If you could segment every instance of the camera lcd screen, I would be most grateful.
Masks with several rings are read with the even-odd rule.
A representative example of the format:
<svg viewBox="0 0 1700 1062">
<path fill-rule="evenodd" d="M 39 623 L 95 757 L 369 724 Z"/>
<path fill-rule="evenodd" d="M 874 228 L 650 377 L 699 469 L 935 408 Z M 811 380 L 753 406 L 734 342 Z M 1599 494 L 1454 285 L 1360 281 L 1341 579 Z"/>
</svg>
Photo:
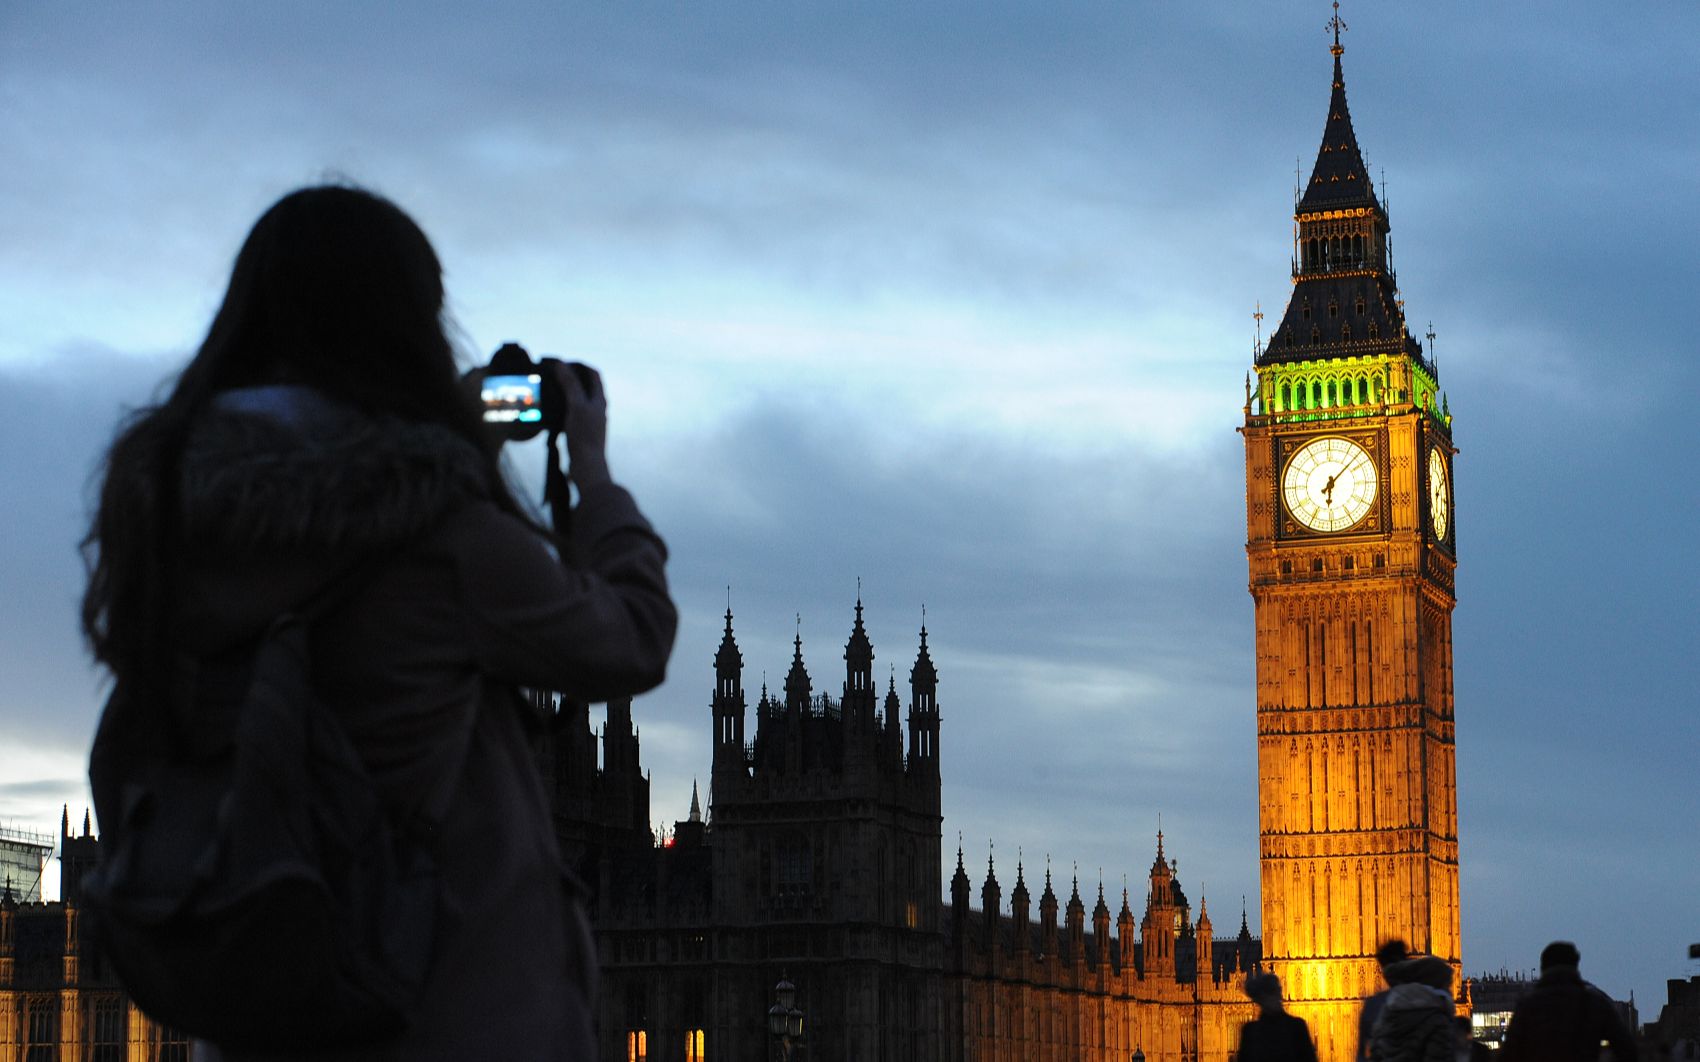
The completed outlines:
<svg viewBox="0 0 1700 1062">
<path fill-rule="evenodd" d="M 490 375 L 485 377 L 481 386 L 481 396 L 484 408 L 483 419 L 486 423 L 505 424 L 523 424 L 536 423 L 542 421 L 541 392 L 542 380 L 540 374 L 524 375 Z"/>
</svg>

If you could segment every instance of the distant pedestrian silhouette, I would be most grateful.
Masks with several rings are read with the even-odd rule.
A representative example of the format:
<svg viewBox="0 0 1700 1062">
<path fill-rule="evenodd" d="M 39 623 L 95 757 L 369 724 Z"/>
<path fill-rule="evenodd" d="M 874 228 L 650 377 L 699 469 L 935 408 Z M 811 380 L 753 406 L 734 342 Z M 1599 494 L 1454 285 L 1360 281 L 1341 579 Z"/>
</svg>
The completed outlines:
<svg viewBox="0 0 1700 1062">
<path fill-rule="evenodd" d="M 1366 998 L 1360 1012 L 1357 1049 L 1354 1058 L 1361 1060 L 1370 1058 L 1371 1035 L 1381 1008 L 1386 1002 L 1388 989 L 1384 989 Z M 1387 966 L 1404 960 L 1409 956 L 1406 942 L 1394 937 L 1382 944 L 1376 951 L 1376 958 L 1384 978 Z"/>
<path fill-rule="evenodd" d="M 1609 1045 L 1613 1062 L 1637 1062 L 1638 1052 L 1633 1036 L 1611 999 L 1579 976 L 1580 954 L 1574 943 L 1556 940 L 1543 950 L 1540 957 L 1541 974 L 1533 989 L 1516 1005 L 1499 1055 L 1506 1062 L 1598 1062 L 1602 1043 Z"/>
<path fill-rule="evenodd" d="M 1307 1025 L 1302 1019 L 1283 1011 L 1280 980 L 1273 974 L 1263 973 L 1248 977 L 1244 991 L 1259 1007 L 1259 1016 L 1241 1027 L 1239 1050 L 1235 1057 L 1238 1062 L 1317 1062 L 1317 1054 Z"/>
<path fill-rule="evenodd" d="M 1436 956 L 1414 956 L 1389 965 L 1383 970 L 1391 986 L 1380 1009 L 1371 1034 L 1370 1057 L 1378 1062 L 1453 1062 L 1455 1055 L 1454 1005 L 1451 990 L 1453 971 L 1445 961 Z"/>
<path fill-rule="evenodd" d="M 630 696 L 662 681 L 677 622 L 663 573 L 666 550 L 627 492 L 612 481 L 604 454 L 607 405 L 596 373 L 556 366 L 566 398 L 571 476 L 581 497 L 568 541 L 555 541 L 512 496 L 472 398 L 463 387 L 445 326 L 441 265 L 422 230 L 393 203 L 360 189 L 329 185 L 291 192 L 266 211 L 245 240 L 207 336 L 163 403 L 140 411 L 122 429 L 108 455 L 99 507 L 85 545 L 91 566 L 82 619 L 94 656 L 145 703 L 226 702 L 219 690 L 179 693 L 185 675 L 236 674 L 276 619 L 330 597 L 339 602 L 310 624 L 312 682 L 366 766 L 384 809 L 434 856 L 440 897 L 421 931 L 435 942 L 429 974 L 398 1038 L 334 1055 L 351 1059 L 592 1059 L 596 954 L 578 892 L 560 861 L 550 807 L 530 742 L 546 721 L 516 687 L 563 691 L 585 702 Z M 279 1057 L 199 1046 L 198 1059 Z"/>
</svg>

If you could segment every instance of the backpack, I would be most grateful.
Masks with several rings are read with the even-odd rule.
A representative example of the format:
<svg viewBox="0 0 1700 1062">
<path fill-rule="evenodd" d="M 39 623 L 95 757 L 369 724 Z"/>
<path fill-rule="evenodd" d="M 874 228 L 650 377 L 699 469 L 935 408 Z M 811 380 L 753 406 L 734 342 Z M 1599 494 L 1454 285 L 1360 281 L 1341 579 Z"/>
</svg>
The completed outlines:
<svg viewBox="0 0 1700 1062">
<path fill-rule="evenodd" d="M 282 616 L 251 646 L 215 660 L 183 660 L 171 695 L 153 695 L 119 680 L 105 706 L 90 757 L 90 779 L 103 834 L 103 858 L 81 885 L 96 940 L 136 1004 L 150 1017 L 189 1035 L 232 1049 L 306 1048 L 361 1043 L 402 1031 L 428 971 L 439 892 L 428 823 L 393 824 L 340 721 L 311 685 L 310 622 L 352 589 L 345 581 L 301 613 Z"/>
</svg>

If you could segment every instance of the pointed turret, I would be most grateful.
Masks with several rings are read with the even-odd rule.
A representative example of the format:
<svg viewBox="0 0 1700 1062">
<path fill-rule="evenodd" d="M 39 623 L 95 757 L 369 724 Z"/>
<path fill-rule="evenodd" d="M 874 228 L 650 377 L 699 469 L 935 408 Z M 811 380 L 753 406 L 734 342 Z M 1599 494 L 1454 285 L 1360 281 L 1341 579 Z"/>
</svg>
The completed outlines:
<svg viewBox="0 0 1700 1062">
<path fill-rule="evenodd" d="M 989 850 L 987 875 L 982 886 L 982 915 L 984 920 L 985 948 L 988 954 L 995 956 L 999 943 L 999 930 L 1001 895 L 1001 890 L 995 875 L 994 853 Z"/>
<path fill-rule="evenodd" d="M 696 779 L 694 779 L 689 809 L 686 820 L 676 820 L 674 824 L 671 847 L 677 849 L 698 848 L 706 842 L 706 826 L 701 809 Z"/>
<path fill-rule="evenodd" d="M 1129 895 L 1124 876 L 1124 885 L 1121 908 L 1118 914 L 1118 939 L 1123 973 L 1134 969 L 1135 941 L 1135 920 L 1130 906 Z"/>
<path fill-rule="evenodd" d="M 1044 889 L 1040 901 L 1040 917 L 1041 955 L 1054 958 L 1058 950 L 1057 942 L 1058 934 L 1058 901 L 1052 885 L 1048 855 Z"/>
<path fill-rule="evenodd" d="M 741 684 L 743 660 L 733 633 L 733 615 L 729 606 L 726 612 L 723 637 L 715 657 L 716 682 L 712 705 L 715 733 L 713 752 L 713 773 L 731 781 L 748 774 L 744 735 L 745 713 L 745 699 Z"/>
<path fill-rule="evenodd" d="M 1174 945 L 1179 932 L 1181 916 L 1174 901 L 1172 868 L 1163 855 L 1163 834 L 1159 829 L 1157 855 L 1149 873 L 1149 891 L 1146 911 L 1141 925 L 1143 946 L 1143 973 L 1146 978 L 1172 979 L 1176 973 Z"/>
<path fill-rule="evenodd" d="M 1105 899 L 1101 870 L 1097 900 L 1093 912 L 1094 944 L 1095 962 L 1099 970 L 1107 971 L 1109 966 L 1111 917 Z"/>
<path fill-rule="evenodd" d="M 875 728 L 876 689 L 872 683 L 874 652 L 863 622 L 863 605 L 859 594 L 855 604 L 853 627 L 845 647 L 846 672 L 842 692 L 842 715 L 844 727 L 844 757 L 847 770 L 853 775 L 872 769 L 877 761 L 879 735 Z"/>
<path fill-rule="evenodd" d="M 970 947 L 968 939 L 968 933 L 971 886 L 965 870 L 961 840 L 959 836 L 956 867 L 950 882 L 952 938 L 955 964 L 959 970 L 966 969 Z"/>
<path fill-rule="evenodd" d="M 904 763 L 903 724 L 901 718 L 901 702 L 895 687 L 895 672 L 894 667 L 888 679 L 888 691 L 884 700 L 881 745 L 884 756 L 893 769 L 902 770 Z"/>
<path fill-rule="evenodd" d="M 1029 945 L 1030 907 L 1030 896 L 1028 888 L 1025 884 L 1023 863 L 1018 852 L 1018 872 L 1017 881 L 1012 891 L 1011 898 L 1013 949 L 1016 953 L 1026 953 Z"/>
<path fill-rule="evenodd" d="M 1197 960 L 1196 975 L 1200 984 L 1214 981 L 1213 928 L 1208 915 L 1207 902 L 1201 895 L 1201 912 L 1194 929 L 1195 943 Z"/>
<path fill-rule="evenodd" d="M 801 652 L 800 621 L 799 617 L 798 631 L 794 639 L 794 656 L 784 682 L 784 705 L 781 717 L 783 725 L 783 769 L 786 774 L 797 775 L 803 771 L 805 763 L 805 730 L 809 728 L 812 685 Z"/>
<path fill-rule="evenodd" d="M 1069 958 L 1076 964 L 1084 963 L 1084 936 L 1085 908 L 1078 889 L 1078 872 L 1077 867 L 1073 876 L 1071 896 L 1066 907 L 1065 917 L 1068 940 Z"/>
<path fill-rule="evenodd" d="M 795 719 L 807 712 L 812 693 L 812 685 L 801 652 L 800 622 L 799 629 L 794 640 L 794 653 L 793 660 L 784 682 L 785 700 L 785 710 L 788 718 Z"/>
<path fill-rule="evenodd" d="M 937 778 L 939 774 L 938 744 L 940 716 L 936 699 L 938 676 L 928 650 L 927 631 L 923 618 L 918 653 L 910 674 L 912 695 L 909 719 L 910 740 L 909 745 L 909 773 L 928 778 Z"/>
<path fill-rule="evenodd" d="M 855 616 L 852 631 L 846 645 L 844 657 L 846 664 L 845 696 L 847 705 L 852 692 L 865 692 L 871 697 L 873 692 L 872 679 L 873 650 L 863 622 L 864 606 L 859 595 L 854 606 Z"/>
</svg>

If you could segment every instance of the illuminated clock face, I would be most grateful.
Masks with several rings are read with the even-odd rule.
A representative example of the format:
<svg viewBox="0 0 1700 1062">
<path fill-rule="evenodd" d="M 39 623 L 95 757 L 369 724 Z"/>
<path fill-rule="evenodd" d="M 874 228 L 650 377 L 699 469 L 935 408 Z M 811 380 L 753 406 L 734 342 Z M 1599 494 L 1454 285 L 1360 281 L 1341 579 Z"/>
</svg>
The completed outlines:
<svg viewBox="0 0 1700 1062">
<path fill-rule="evenodd" d="M 1329 532 L 1345 530 L 1357 524 L 1369 511 L 1376 498 L 1377 475 L 1371 455 L 1358 444 L 1341 437 L 1321 437 L 1307 443 L 1290 458 L 1282 477 L 1282 492 L 1286 508 L 1293 518 L 1311 530 Z"/>
<path fill-rule="evenodd" d="M 1447 533 L 1449 518 L 1449 496 L 1446 464 L 1438 447 L 1431 447 L 1428 458 L 1428 481 L 1429 509 L 1432 527 L 1436 538 L 1444 540 Z"/>
</svg>

